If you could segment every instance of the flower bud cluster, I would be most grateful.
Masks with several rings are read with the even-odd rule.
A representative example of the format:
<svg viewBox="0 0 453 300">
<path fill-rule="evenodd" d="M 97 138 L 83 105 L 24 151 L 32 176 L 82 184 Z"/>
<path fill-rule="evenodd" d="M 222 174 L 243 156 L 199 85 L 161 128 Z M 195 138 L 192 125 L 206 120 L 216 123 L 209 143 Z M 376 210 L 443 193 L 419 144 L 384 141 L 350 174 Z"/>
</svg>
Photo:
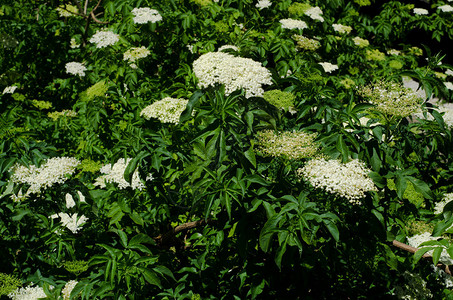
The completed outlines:
<svg viewBox="0 0 453 300">
<path fill-rule="evenodd" d="M 167 97 L 163 99 L 158 101 L 157 101 L 146 107 L 141 111 L 140 116 L 144 116 L 145 119 L 149 119 L 154 118 L 158 119 L 161 123 L 171 123 L 178 124 L 181 113 L 185 110 L 186 106 L 187 106 L 188 100 L 184 99 L 178 99 Z"/>
<path fill-rule="evenodd" d="M 78 9 L 76 6 L 68 4 L 64 5 L 61 5 L 58 7 L 56 9 L 60 17 L 70 17 L 74 16 L 78 14 Z"/>
<path fill-rule="evenodd" d="M 296 34 L 291 37 L 297 42 L 296 49 L 301 49 L 310 51 L 314 51 L 321 47 L 321 43 L 317 40 L 308 38 L 301 35 L 298 35 Z"/>
<path fill-rule="evenodd" d="M 128 60 L 131 64 L 132 63 L 139 59 L 147 57 L 150 53 L 150 49 L 149 51 L 146 47 L 142 46 L 143 47 L 134 47 L 128 50 L 123 54 L 123 58 L 124 60 Z"/>
<path fill-rule="evenodd" d="M 359 37 L 354 37 L 353 40 L 354 44 L 359 47 L 361 48 L 365 48 L 365 47 L 369 46 L 369 41 L 367 39 L 363 39 Z"/>
<path fill-rule="evenodd" d="M 365 192 L 374 191 L 378 191 L 372 180 L 368 175 L 370 170 L 365 167 L 364 163 L 356 159 L 352 160 L 347 163 L 342 163 L 338 160 L 327 160 L 323 158 L 309 160 L 303 168 L 298 169 L 298 174 L 308 181 L 313 187 L 323 189 L 328 192 L 339 196 L 348 199 L 351 204 L 361 204 L 360 200 L 366 196 Z"/>
<path fill-rule="evenodd" d="M 210 52 L 200 56 L 193 64 L 193 70 L 199 81 L 199 87 L 204 88 L 218 84 L 223 84 L 225 88 L 225 94 L 228 95 L 237 90 L 244 89 L 246 98 L 255 97 L 259 97 L 263 95 L 264 91 L 262 87 L 263 84 L 272 85 L 271 75 L 270 71 L 263 67 L 260 63 L 248 58 L 236 57 L 230 54 L 222 52 Z"/>
<path fill-rule="evenodd" d="M 315 20 L 317 20 L 323 23 L 324 19 L 322 16 L 323 13 L 320 7 L 312 7 L 308 9 L 304 12 L 304 13 L 312 19 Z"/>
<path fill-rule="evenodd" d="M 272 90 L 264 92 L 263 96 L 264 100 L 278 108 L 287 111 L 294 111 L 295 101 L 296 96 L 290 92 L 286 92 L 278 90 Z"/>
<path fill-rule="evenodd" d="M 332 24 L 334 31 L 335 31 L 341 34 L 348 34 L 352 31 L 352 27 L 350 26 L 339 24 Z"/>
<path fill-rule="evenodd" d="M 409 88 L 404 87 L 403 85 L 395 82 L 380 81 L 373 84 L 363 87 L 359 90 L 359 94 L 367 98 L 370 103 L 376 106 L 371 110 L 377 111 L 383 114 L 402 118 L 407 117 L 416 112 L 420 111 L 423 100 L 416 92 Z"/>
<path fill-rule="evenodd" d="M 59 119 L 61 117 L 76 117 L 77 115 L 77 113 L 73 110 L 63 110 L 61 111 L 57 111 L 48 113 L 48 117 L 55 121 Z"/>
<path fill-rule="evenodd" d="M 318 146 L 315 140 L 317 135 L 304 132 L 275 132 L 271 130 L 257 132 L 256 139 L 257 150 L 262 153 L 263 156 L 282 157 L 289 159 L 300 159 L 312 157 L 318 152 Z"/>
</svg>

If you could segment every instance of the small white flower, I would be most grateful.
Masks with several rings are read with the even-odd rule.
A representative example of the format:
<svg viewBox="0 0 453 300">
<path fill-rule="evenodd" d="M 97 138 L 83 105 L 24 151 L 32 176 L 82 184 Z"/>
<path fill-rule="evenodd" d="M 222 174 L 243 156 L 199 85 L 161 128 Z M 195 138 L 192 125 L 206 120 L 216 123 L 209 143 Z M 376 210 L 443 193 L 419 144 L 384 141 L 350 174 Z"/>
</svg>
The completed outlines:
<svg viewBox="0 0 453 300">
<path fill-rule="evenodd" d="M 123 54 L 123 58 L 124 60 L 128 60 L 132 63 L 139 59 L 147 57 L 150 53 L 150 49 L 149 51 L 146 47 L 142 46 L 143 47 L 134 47 L 128 50 Z"/>
<path fill-rule="evenodd" d="M 75 286 L 77 285 L 78 281 L 74 280 L 69 280 L 64 287 L 61 292 L 63 296 L 63 300 L 69 300 L 70 298 L 71 293 Z"/>
<path fill-rule="evenodd" d="M 226 49 L 230 49 L 234 51 L 239 51 L 239 48 L 233 45 L 224 45 L 220 47 L 219 47 L 217 51 L 220 52 Z"/>
<path fill-rule="evenodd" d="M 429 14 L 428 10 L 421 8 L 414 8 L 413 11 L 414 14 L 421 15 L 427 15 Z"/>
<path fill-rule="evenodd" d="M 72 49 L 77 48 L 81 47 L 80 46 L 75 39 L 76 38 L 71 38 L 70 45 L 70 46 Z"/>
<path fill-rule="evenodd" d="M 449 76 L 453 76 L 453 70 L 449 69 L 444 73 Z"/>
<path fill-rule="evenodd" d="M 6 87 L 3 91 L 3 94 L 7 94 L 8 93 L 13 94 L 17 88 L 17 86 L 10 86 Z"/>
<path fill-rule="evenodd" d="M 330 63 L 328 62 L 321 62 L 323 63 L 319 63 L 323 68 L 326 73 L 330 73 L 338 69 L 338 66 Z"/>
<path fill-rule="evenodd" d="M 149 22 L 154 23 L 155 23 L 162 20 L 162 17 L 157 10 L 149 8 L 150 7 L 144 7 L 142 8 L 135 8 L 130 12 L 135 16 L 133 20 L 135 24 L 144 24 Z"/>
<path fill-rule="evenodd" d="M 77 75 L 81 77 L 85 76 L 85 72 L 87 69 L 82 63 L 74 62 L 70 62 L 65 65 L 66 71 L 68 73 L 73 75 Z"/>
</svg>

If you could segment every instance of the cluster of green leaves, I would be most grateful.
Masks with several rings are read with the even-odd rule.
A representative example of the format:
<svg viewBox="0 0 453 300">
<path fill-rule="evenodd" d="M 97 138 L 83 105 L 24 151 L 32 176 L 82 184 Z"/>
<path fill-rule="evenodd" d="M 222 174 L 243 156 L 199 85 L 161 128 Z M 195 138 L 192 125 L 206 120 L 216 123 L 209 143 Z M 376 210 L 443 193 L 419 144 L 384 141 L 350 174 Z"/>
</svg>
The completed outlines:
<svg viewBox="0 0 453 300">
<path fill-rule="evenodd" d="M 433 34 L 430 38 L 439 41 L 451 41 L 452 31 L 448 26 L 451 14 L 434 12 L 429 18 L 412 14 L 412 6 L 396 1 L 387 1 L 370 15 L 368 1 L 311 1 L 304 4 L 289 0 L 274 0 L 271 7 L 259 10 L 251 0 L 188 1 L 178 0 L 143 0 L 57 1 L 0 1 L 0 87 L 17 86 L 15 92 L 0 95 L 0 267 L 2 292 L 29 282 L 43 286 L 51 299 L 57 299 L 68 280 L 78 280 L 71 297 L 86 299 L 229 299 L 264 298 L 291 299 L 299 297 L 324 298 L 366 298 L 390 295 L 406 270 L 415 268 L 410 255 L 389 246 L 394 239 L 403 241 L 407 234 L 406 224 L 412 220 L 439 222 L 433 232 L 440 237 L 452 223 L 452 205 L 447 205 L 442 217 L 433 216 L 434 203 L 453 188 L 452 130 L 432 103 L 423 103 L 425 120 L 393 118 L 375 114 L 356 88 L 378 80 L 401 81 L 403 75 L 416 79 L 428 94 L 451 100 L 451 94 L 438 74 L 453 67 L 439 62 L 446 57 L 432 54 L 429 48 L 407 40 L 414 27 Z M 310 185 L 296 174 L 306 161 L 262 156 L 253 148 L 257 131 L 266 130 L 315 132 L 324 156 L 345 162 L 358 158 L 368 166 L 379 192 L 369 193 L 360 206 Z M 191 65 L 200 55 L 230 44 L 240 49 L 231 53 L 258 61 L 272 73 L 273 82 L 264 97 L 246 98 L 242 90 L 226 96 L 222 85 L 199 90 Z M 24 187 L 10 181 L 14 164 L 39 165 L 50 157 L 74 156 L 83 162 L 68 180 L 15 203 L 12 199 Z M 102 188 L 93 184 L 103 164 L 114 163 L 120 158 L 131 158 L 123 177 L 130 183 L 136 170 L 142 179 L 152 174 L 144 189 L 120 188 L 112 182 Z M 165 97 L 184 98 L 190 100 L 178 124 L 165 124 L 139 116 L 144 107 Z M 89 221 L 75 234 L 50 216 L 63 211 L 86 216 Z M 131 11 L 138 6 L 156 9 L 164 19 L 155 23 L 135 24 Z M 106 48 L 96 48 L 89 38 L 102 28 L 119 34 L 120 41 Z M 298 51 L 293 33 L 319 39 L 321 47 L 314 52 Z M 152 53 L 132 67 L 122 57 L 129 48 L 145 46 Z M 304 31 L 283 29 L 278 21 L 288 17 L 304 20 L 309 26 Z M 65 63 L 82 61 L 87 68 L 83 77 L 66 73 Z M 77 6 L 80 15 L 61 17 L 55 9 L 63 3 Z M 324 23 L 310 18 L 303 13 L 307 5 L 321 7 Z M 351 34 L 335 33 L 332 23 L 352 26 Z M 319 62 L 332 62 L 340 67 L 332 73 L 325 73 Z M 72 109 L 77 115 L 51 118 L 48 113 Z M 356 36 L 369 40 L 370 46 L 362 49 L 353 43 Z M 67 193 L 75 197 L 75 206 L 69 209 L 64 205 Z M 430 243 L 453 251 L 449 240 Z M 434 286 L 436 296 L 449 294 Z M 400 51 L 400 55 L 386 54 L 391 48 Z M 71 49 L 71 38 L 81 45 Z M 441 250 L 435 250 L 433 260 L 437 261 Z M 421 265 L 420 272 L 430 273 Z M 420 51 L 428 56 L 427 63 Z M 86 198 L 81 201 L 78 191 Z"/>
</svg>

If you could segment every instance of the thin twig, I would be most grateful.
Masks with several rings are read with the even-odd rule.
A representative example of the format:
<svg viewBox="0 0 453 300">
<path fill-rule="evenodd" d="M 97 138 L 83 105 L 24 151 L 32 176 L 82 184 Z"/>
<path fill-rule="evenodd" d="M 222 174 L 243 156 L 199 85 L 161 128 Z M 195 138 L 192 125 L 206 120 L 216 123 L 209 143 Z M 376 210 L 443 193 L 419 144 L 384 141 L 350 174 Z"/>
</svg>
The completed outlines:
<svg viewBox="0 0 453 300">
<path fill-rule="evenodd" d="M 167 245 L 169 241 L 171 241 L 175 236 L 177 234 L 180 232 L 195 228 L 213 222 L 210 220 L 197 220 L 199 221 L 188 222 L 177 226 L 173 228 L 165 233 L 153 238 L 159 245 Z"/>
</svg>

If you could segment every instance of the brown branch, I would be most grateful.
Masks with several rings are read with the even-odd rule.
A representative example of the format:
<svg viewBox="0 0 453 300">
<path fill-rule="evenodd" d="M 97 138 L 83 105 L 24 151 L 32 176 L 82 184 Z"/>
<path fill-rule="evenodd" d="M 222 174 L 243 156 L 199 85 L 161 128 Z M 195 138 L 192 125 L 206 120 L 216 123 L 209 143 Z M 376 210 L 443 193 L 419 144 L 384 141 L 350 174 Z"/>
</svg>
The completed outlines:
<svg viewBox="0 0 453 300">
<path fill-rule="evenodd" d="M 396 240 L 393 240 L 393 245 L 401 249 L 415 254 L 419 249 L 406 244 L 400 242 Z M 449 266 L 441 263 L 440 263 L 435 266 L 445 269 L 444 270 L 447 274 L 452 275 L 451 271 L 449 270 Z M 426 258 L 432 258 L 432 256 L 426 253 L 421 257 Z"/>
<path fill-rule="evenodd" d="M 93 11 L 92 10 L 90 14 L 92 18 L 96 23 L 101 24 L 109 24 L 109 22 L 104 22 L 97 19 Z"/>
<path fill-rule="evenodd" d="M 89 0 L 87 0 L 85 1 L 84 10 L 83 11 L 85 15 L 89 15 L 87 14 L 88 4 Z"/>
<path fill-rule="evenodd" d="M 175 235 L 183 231 L 189 230 L 194 228 L 208 224 L 213 222 L 214 221 L 207 219 L 209 220 L 201 220 L 190 222 L 185 223 L 177 226 L 173 228 L 165 233 L 153 238 L 159 246 L 168 246 L 175 239 Z"/>
</svg>

